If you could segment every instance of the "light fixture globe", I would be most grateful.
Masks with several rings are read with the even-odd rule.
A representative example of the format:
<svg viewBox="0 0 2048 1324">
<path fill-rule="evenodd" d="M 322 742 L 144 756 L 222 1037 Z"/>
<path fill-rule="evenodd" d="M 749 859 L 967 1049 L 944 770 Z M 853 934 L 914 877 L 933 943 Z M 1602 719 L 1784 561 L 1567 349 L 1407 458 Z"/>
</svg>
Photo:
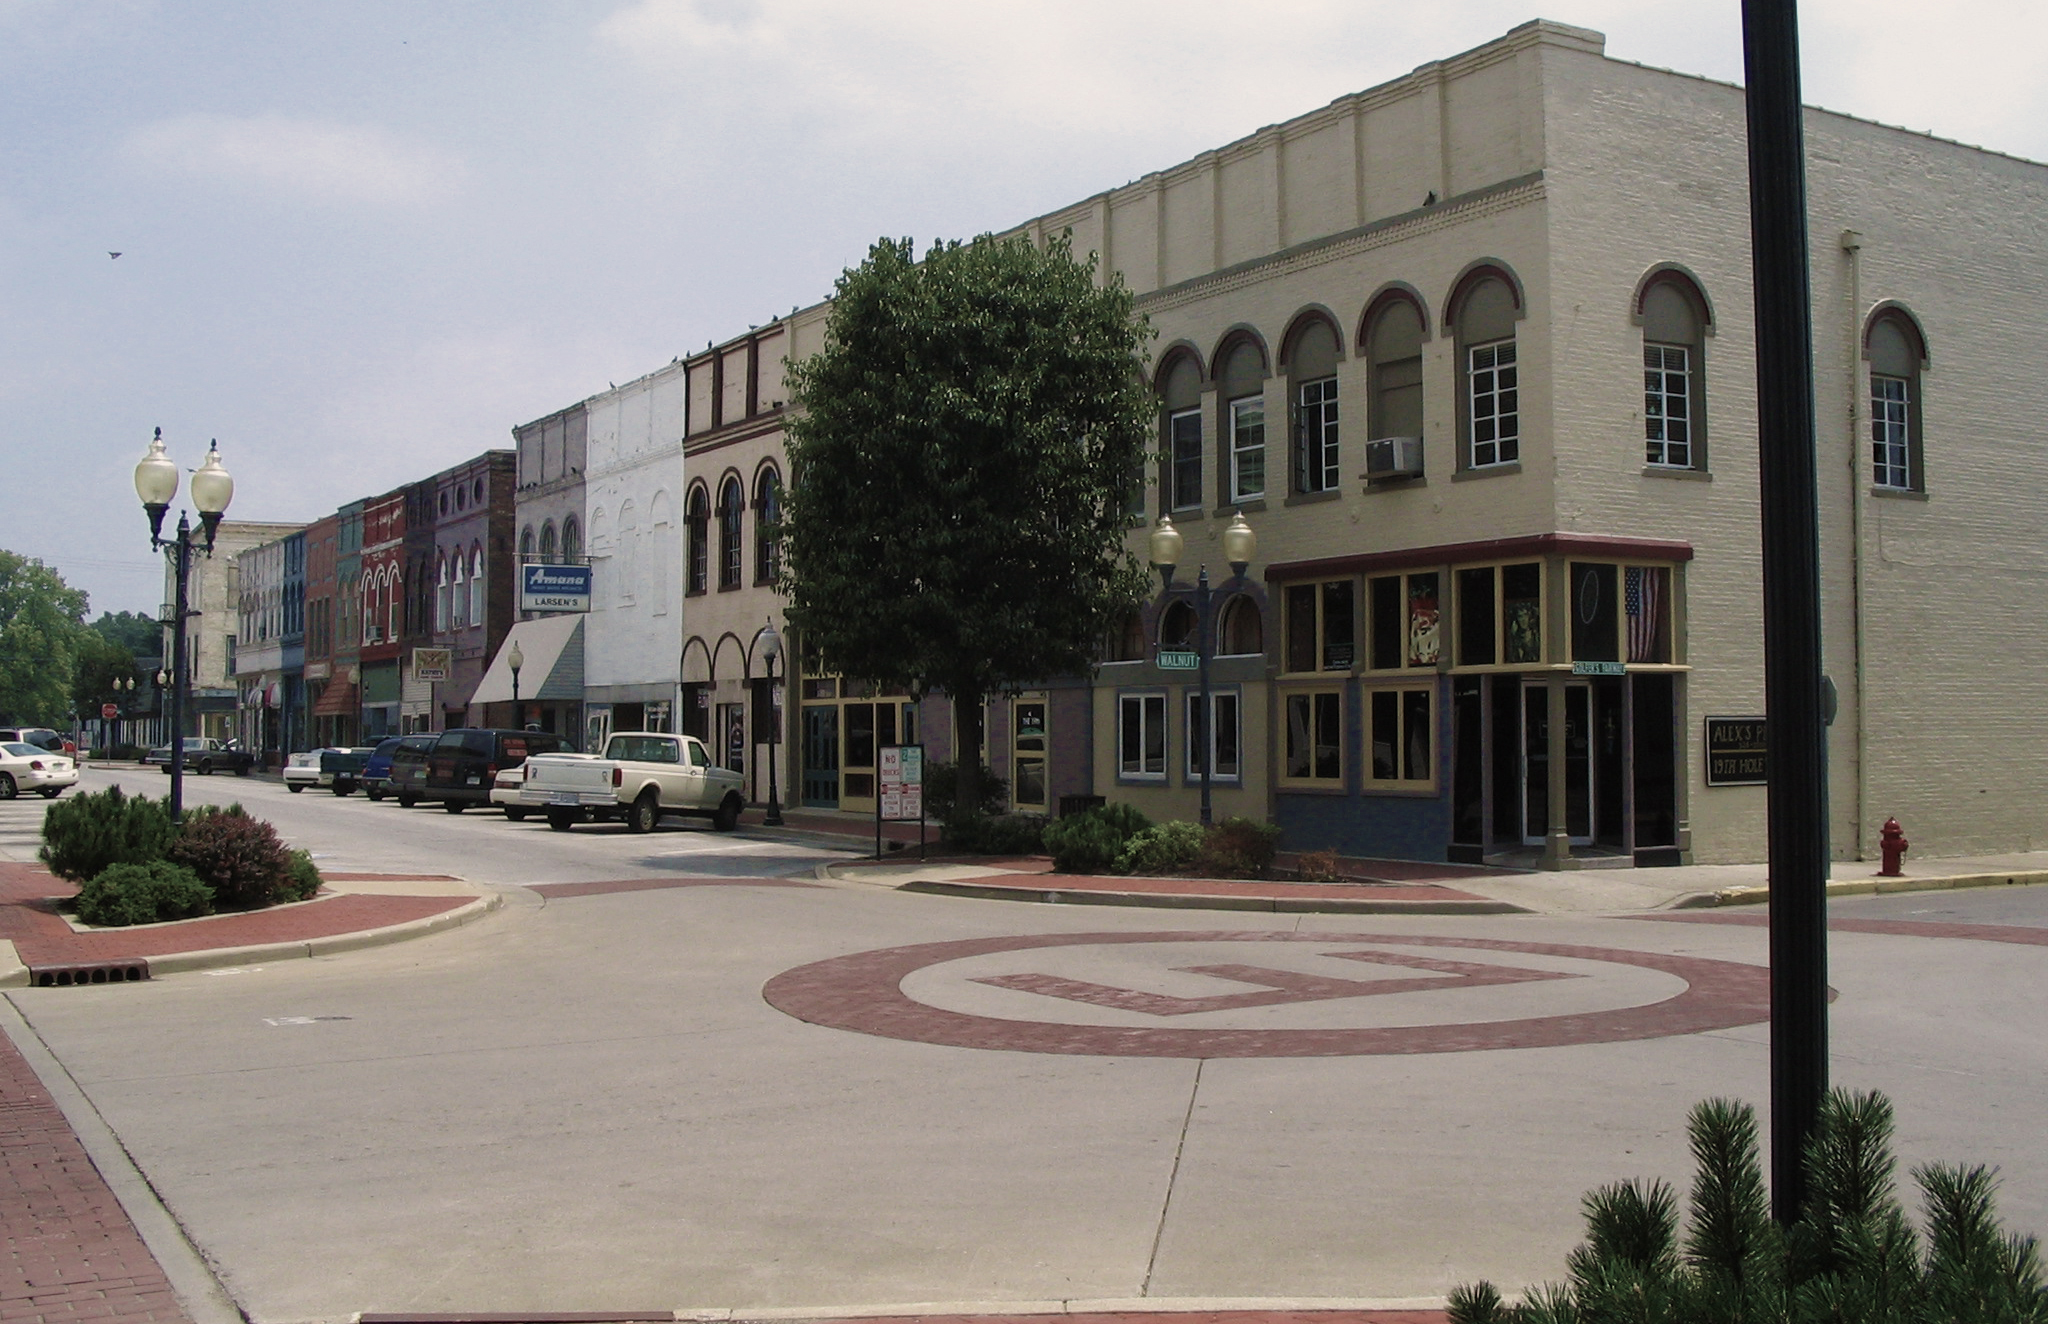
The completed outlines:
<svg viewBox="0 0 2048 1324">
<path fill-rule="evenodd" d="M 518 643 L 515 641 L 508 653 L 506 659 L 509 667 L 515 674 L 524 667 L 525 657 Z"/>
<path fill-rule="evenodd" d="M 191 489 L 193 503 L 202 516 L 218 516 L 225 512 L 232 499 L 234 487 L 233 479 L 221 464 L 216 441 L 210 448 L 203 464 L 193 475 Z"/>
<path fill-rule="evenodd" d="M 1242 576 L 1256 553 L 1257 540 L 1254 532 L 1246 522 L 1241 512 L 1237 512 L 1222 534 L 1222 543 L 1226 561 L 1231 565 L 1235 574 Z"/>
<path fill-rule="evenodd" d="M 1162 515 L 1149 539 L 1150 560 L 1152 565 L 1169 575 L 1180 559 L 1184 544 L 1183 537 L 1173 524 L 1169 515 Z"/>
<path fill-rule="evenodd" d="M 780 656 L 782 644 L 781 637 L 770 620 L 765 626 L 759 640 L 763 658 L 771 664 Z"/>
<path fill-rule="evenodd" d="M 166 455 L 159 426 L 155 433 L 146 456 L 135 466 L 134 481 L 136 491 L 150 518 L 153 541 L 160 536 L 163 518 L 177 492 L 179 481 L 177 465 Z"/>
</svg>

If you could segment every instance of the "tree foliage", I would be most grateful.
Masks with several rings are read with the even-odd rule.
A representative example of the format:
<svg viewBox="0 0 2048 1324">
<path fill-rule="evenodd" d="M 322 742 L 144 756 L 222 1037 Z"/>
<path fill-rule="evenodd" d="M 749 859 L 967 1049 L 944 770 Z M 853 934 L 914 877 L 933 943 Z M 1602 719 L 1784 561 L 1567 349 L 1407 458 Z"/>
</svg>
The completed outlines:
<svg viewBox="0 0 2048 1324">
<path fill-rule="evenodd" d="M 1026 239 L 938 243 L 918 262 L 908 240 L 882 240 L 838 282 L 824 349 L 792 371 L 791 488 L 785 500 L 786 589 L 803 642 L 831 672 L 952 696 L 965 750 L 978 747 L 982 700 L 1049 677 L 1081 673 L 1093 664 L 1111 618 L 1143 593 L 1143 573 L 1128 550 L 1125 502 L 1153 427 L 1155 404 L 1143 384 L 1141 351 L 1148 332 L 1118 277 L 1096 286 L 1093 261 L 1077 262 L 1063 237 L 1039 248 Z"/>
<path fill-rule="evenodd" d="M 114 700 L 126 703 L 131 702 L 125 689 L 116 691 L 114 681 L 139 680 L 133 652 L 123 645 L 108 638 L 92 627 L 80 633 L 74 661 L 71 697 L 78 714 L 94 717 L 103 702 Z"/>
<path fill-rule="evenodd" d="M 41 562 L 0 548 L 0 722 L 59 726 L 70 713 L 70 693 L 87 604 L 85 592 L 68 587 L 55 571 Z"/>
<path fill-rule="evenodd" d="M 137 657 L 161 655 L 163 642 L 163 625 L 153 617 L 142 612 L 103 612 L 89 626 L 94 633 Z"/>
</svg>

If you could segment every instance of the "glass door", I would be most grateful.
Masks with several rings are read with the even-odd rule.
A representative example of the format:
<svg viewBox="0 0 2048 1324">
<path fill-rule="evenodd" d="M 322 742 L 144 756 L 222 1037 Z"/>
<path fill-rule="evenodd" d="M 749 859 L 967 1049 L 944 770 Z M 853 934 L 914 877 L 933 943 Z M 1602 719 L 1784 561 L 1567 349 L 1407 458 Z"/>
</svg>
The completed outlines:
<svg viewBox="0 0 2048 1324">
<path fill-rule="evenodd" d="M 1047 801 L 1046 774 L 1047 744 L 1047 703 L 1042 697 L 1024 697 L 1014 703 L 1014 779 L 1012 785 L 1013 806 L 1020 811 L 1044 812 Z"/>
<path fill-rule="evenodd" d="M 803 712 L 803 756 L 802 801 L 807 807 L 837 808 L 839 804 L 839 710 L 836 704 L 804 705 Z"/>
<path fill-rule="evenodd" d="M 1557 751 L 1565 760 L 1565 826 L 1571 845 L 1592 845 L 1595 761 L 1592 734 L 1590 685 L 1576 681 L 1565 686 L 1566 721 L 1562 748 Z M 1550 738 L 1547 682 L 1535 681 L 1522 685 L 1523 780 L 1522 792 L 1524 845 L 1543 845 L 1550 826 L 1550 761 L 1553 751 Z"/>
</svg>

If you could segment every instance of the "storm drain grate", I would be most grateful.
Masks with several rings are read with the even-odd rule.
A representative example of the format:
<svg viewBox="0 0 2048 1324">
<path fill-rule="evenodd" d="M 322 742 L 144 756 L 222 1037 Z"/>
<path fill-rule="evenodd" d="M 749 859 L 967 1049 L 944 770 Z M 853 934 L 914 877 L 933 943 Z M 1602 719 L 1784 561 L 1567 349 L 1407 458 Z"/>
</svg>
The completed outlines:
<svg viewBox="0 0 2048 1324">
<path fill-rule="evenodd" d="M 115 962 L 31 967 L 30 971 L 33 987 L 58 987 L 138 982 L 150 978 L 147 962 L 137 960 Z"/>
</svg>

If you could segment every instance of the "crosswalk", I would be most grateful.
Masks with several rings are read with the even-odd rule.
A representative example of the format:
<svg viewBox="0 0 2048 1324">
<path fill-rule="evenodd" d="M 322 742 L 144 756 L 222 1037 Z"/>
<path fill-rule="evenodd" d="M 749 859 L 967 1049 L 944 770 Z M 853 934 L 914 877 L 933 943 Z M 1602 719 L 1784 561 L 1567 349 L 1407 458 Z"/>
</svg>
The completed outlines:
<svg viewBox="0 0 2048 1324">
<path fill-rule="evenodd" d="M 22 862 L 33 862 L 41 842 L 41 827 L 44 814 L 50 802 L 38 795 L 24 794 L 10 800 L 0 800 L 0 859 Z"/>
</svg>

